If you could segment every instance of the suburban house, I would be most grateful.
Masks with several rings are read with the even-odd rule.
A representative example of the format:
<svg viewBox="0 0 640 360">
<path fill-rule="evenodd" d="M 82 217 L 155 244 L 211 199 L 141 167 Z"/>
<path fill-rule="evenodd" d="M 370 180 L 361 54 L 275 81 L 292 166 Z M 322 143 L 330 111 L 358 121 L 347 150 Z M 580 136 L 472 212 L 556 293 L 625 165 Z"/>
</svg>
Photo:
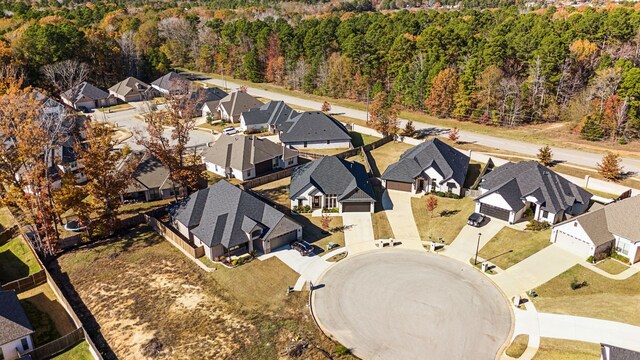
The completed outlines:
<svg viewBox="0 0 640 360">
<path fill-rule="evenodd" d="M 271 101 L 258 108 L 243 112 L 240 116 L 240 127 L 243 131 L 254 130 L 254 131 L 267 130 L 275 131 L 276 126 L 300 114 L 283 102 L 284 101 Z"/>
<path fill-rule="evenodd" d="M 253 136 L 240 136 L 242 135 L 229 136 L 223 134 L 214 144 L 203 151 L 202 158 L 207 170 L 224 177 L 229 178 L 236 178 L 240 180 L 247 180 L 270 172 L 276 169 L 284 169 L 298 164 L 298 152 L 287 148 L 273 142 L 267 139 L 258 138 Z"/>
<path fill-rule="evenodd" d="M 194 242 L 195 246 L 204 246 L 206 256 L 212 259 L 221 256 L 238 255 L 255 251 L 265 254 L 302 238 L 302 226 L 292 219 L 257 197 L 232 185 L 224 179 L 207 188 L 198 191 L 190 195 L 182 204 L 171 210 L 172 224 L 184 236 Z"/>
<path fill-rule="evenodd" d="M 601 360 L 640 360 L 640 352 L 611 345 L 605 344 L 601 344 Z"/>
<path fill-rule="evenodd" d="M 592 194 L 535 161 L 526 161 L 517 163 L 510 162 L 495 169 L 482 177 L 479 187 L 481 195 L 476 198 L 476 212 L 511 223 L 515 223 L 523 217 L 529 208 L 532 212 L 533 220 L 544 221 L 554 224 L 570 217 L 579 215 L 586 211 L 589 205 Z"/>
<path fill-rule="evenodd" d="M 434 138 L 411 148 L 401 155 L 399 161 L 390 165 L 384 172 L 381 177 L 384 187 L 391 190 L 397 190 L 409 192 L 416 194 L 434 192 L 447 192 L 462 196 L 469 163 L 469 157 L 438 139 Z"/>
<path fill-rule="evenodd" d="M 112 96 L 125 102 L 134 102 L 143 101 L 147 99 L 152 98 L 155 91 L 151 86 L 133 77 L 129 77 L 109 88 L 109 92 Z"/>
<path fill-rule="evenodd" d="M 553 227 L 550 241 L 586 258 L 598 254 L 608 254 L 612 246 L 618 254 L 628 258 L 631 264 L 640 262 L 640 228 L 637 223 L 640 218 L 640 195 L 618 201 L 563 222 Z"/>
<path fill-rule="evenodd" d="M 175 72 L 171 71 L 151 83 L 152 87 L 159 92 L 164 95 L 170 94 L 173 95 L 183 95 L 188 93 L 190 89 L 191 85 L 191 81 L 182 76 Z"/>
<path fill-rule="evenodd" d="M 312 210 L 319 209 L 337 209 L 339 213 L 348 212 L 374 212 L 375 196 L 367 173 L 363 165 L 338 158 L 334 156 L 328 156 L 308 163 L 295 169 L 291 177 L 290 192 L 291 208 L 299 208 L 308 205 Z"/>
<path fill-rule="evenodd" d="M 200 114 L 207 103 L 215 109 L 220 100 L 229 95 L 226 92 L 216 87 L 211 87 L 209 88 L 199 88 L 196 90 L 191 92 L 189 96 L 189 100 L 197 102 L 195 104 L 196 107 L 195 112 Z"/>
<path fill-rule="evenodd" d="M 74 88 L 66 91 L 61 95 L 61 98 L 64 103 L 76 109 L 85 108 L 90 110 L 92 109 L 109 106 L 117 104 L 117 99 L 105 91 L 100 89 L 85 81 Z"/>
<path fill-rule="evenodd" d="M 32 335 L 35 332 L 14 290 L 9 291 L 0 291 L 0 359 L 7 360 L 14 360 L 20 357 L 19 353 L 34 349 Z"/>
<path fill-rule="evenodd" d="M 240 115 L 244 112 L 254 108 L 258 108 L 264 104 L 260 101 L 247 93 L 243 91 L 236 90 L 220 100 L 216 108 L 217 116 L 220 119 L 234 123 L 239 122 Z M 209 113 L 211 109 L 207 106 Z M 205 109 L 203 107 L 203 114 Z"/>
<path fill-rule="evenodd" d="M 281 143 L 290 148 L 352 148 L 351 137 L 344 125 L 334 118 L 322 112 L 316 111 L 300 113 L 290 119 L 276 124 L 274 130 L 278 133 Z"/>
<path fill-rule="evenodd" d="M 153 156 L 144 155 L 140 158 L 139 163 L 134 172 L 132 181 L 124 193 L 121 197 L 123 201 L 147 202 L 156 200 L 172 198 L 178 191 L 178 195 L 183 195 L 187 190 L 183 187 L 174 185 L 173 181 L 169 178 L 169 170 L 160 160 Z M 132 161 L 138 161 L 137 155 L 133 155 L 137 159 Z"/>
</svg>

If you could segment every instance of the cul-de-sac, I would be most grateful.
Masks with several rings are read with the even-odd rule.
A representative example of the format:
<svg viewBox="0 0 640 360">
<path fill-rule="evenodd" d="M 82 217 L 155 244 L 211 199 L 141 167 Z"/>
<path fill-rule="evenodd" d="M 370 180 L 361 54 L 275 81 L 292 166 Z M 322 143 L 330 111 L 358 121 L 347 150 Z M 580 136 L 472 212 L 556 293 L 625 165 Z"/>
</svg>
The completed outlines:
<svg viewBox="0 0 640 360">
<path fill-rule="evenodd" d="M 640 360 L 640 7 L 633 1 L 389 0 L 121 0 L 55 1 L 15 0 L 0 3 L 0 360 L 224 359 L 405 360 Z"/>
</svg>

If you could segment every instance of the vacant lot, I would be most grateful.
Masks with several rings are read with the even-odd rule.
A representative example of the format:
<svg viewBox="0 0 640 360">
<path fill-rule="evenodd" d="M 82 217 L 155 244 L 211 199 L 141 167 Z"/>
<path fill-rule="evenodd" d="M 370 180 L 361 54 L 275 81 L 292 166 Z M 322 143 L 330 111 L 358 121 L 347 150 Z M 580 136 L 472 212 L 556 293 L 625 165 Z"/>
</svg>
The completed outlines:
<svg viewBox="0 0 640 360">
<path fill-rule="evenodd" d="M 522 231 L 506 227 L 498 232 L 479 252 L 479 256 L 486 260 L 491 262 L 502 269 L 506 269 L 520 262 L 551 244 L 549 240 L 550 236 L 551 230 L 539 231 Z"/>
<path fill-rule="evenodd" d="M 635 275 L 626 280 L 613 280 L 600 275 L 579 264 L 570 269 L 536 289 L 539 296 L 533 300 L 539 312 L 545 312 L 574 315 L 622 322 L 640 326 L 640 313 L 637 308 L 640 301 L 640 274 Z M 572 281 L 581 282 L 586 281 L 588 285 L 576 290 L 571 289 Z"/>
<path fill-rule="evenodd" d="M 436 240 L 442 237 L 446 244 L 450 244 L 456 237 L 465 225 L 469 215 L 473 212 L 475 205 L 472 198 L 453 199 L 437 197 L 438 205 L 432 216 L 426 209 L 426 196 L 422 196 L 424 197 L 411 199 L 414 218 L 422 240 Z"/>
<path fill-rule="evenodd" d="M 541 338 L 540 346 L 537 353 L 533 358 L 535 360 L 599 360 L 601 355 L 599 344 L 559 339 L 545 338 Z"/>
<path fill-rule="evenodd" d="M 82 302 L 95 318 L 100 330 L 91 327 L 90 332 L 100 331 L 117 357 L 124 359 L 157 358 L 161 359 L 176 358 L 277 358 L 279 352 L 291 344 L 291 338 L 298 337 L 310 341 L 330 352 L 334 351 L 335 345 L 323 337 L 316 328 L 306 306 L 307 293 L 286 294 L 286 287 L 295 283 L 298 275 L 275 258 L 263 262 L 255 260 L 236 269 L 219 269 L 211 273 L 205 273 L 170 244 L 144 226 L 114 240 L 66 254 L 59 258 L 60 270 L 68 275 L 68 281 L 77 293 L 71 302 Z M 306 356 L 318 359 L 319 352 L 307 349 Z"/>
</svg>

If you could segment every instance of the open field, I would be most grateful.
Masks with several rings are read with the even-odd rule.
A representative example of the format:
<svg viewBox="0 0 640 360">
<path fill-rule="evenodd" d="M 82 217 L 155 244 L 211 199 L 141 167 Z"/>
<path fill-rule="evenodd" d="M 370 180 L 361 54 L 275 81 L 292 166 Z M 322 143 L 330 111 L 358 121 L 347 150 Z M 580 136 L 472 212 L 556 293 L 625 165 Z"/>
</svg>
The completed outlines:
<svg viewBox="0 0 640 360">
<path fill-rule="evenodd" d="M 300 337 L 331 353 L 335 351 L 336 345 L 323 337 L 313 322 L 306 306 L 307 293 L 294 293 L 286 295 L 286 287 L 295 283 L 298 275 L 275 258 L 263 262 L 255 260 L 236 269 L 224 269 L 220 267 L 212 273 L 205 273 L 170 244 L 145 227 L 139 227 L 112 241 L 67 253 L 59 258 L 60 269 L 68 275 L 69 286 L 77 293 L 72 301 L 76 303 L 80 299 L 95 318 L 100 331 L 117 357 L 124 359 L 138 359 L 159 350 L 153 357 L 160 359 L 173 358 L 277 358 L 280 351 L 286 348 L 294 337 Z M 305 356 L 312 359 L 321 358 L 317 349 L 305 350 Z M 89 332 L 96 332 L 98 328 L 90 328 Z"/>
<path fill-rule="evenodd" d="M 599 344 L 590 343 L 560 339 L 546 338 L 541 338 L 540 345 L 537 354 L 532 358 L 535 360 L 596 360 L 600 359 L 601 353 Z"/>
<path fill-rule="evenodd" d="M 437 197 L 438 205 L 432 216 L 426 209 L 426 204 L 425 196 L 411 199 L 414 218 L 421 238 L 423 240 L 436 240 L 443 237 L 445 244 L 450 244 L 456 237 L 465 225 L 469 215 L 473 212 L 475 205 L 474 201 L 470 198 L 454 199 Z"/>
<path fill-rule="evenodd" d="M 580 265 L 575 266 L 546 283 L 535 289 L 539 296 L 533 299 L 538 311 L 603 319 L 622 322 L 640 326 L 640 313 L 637 306 L 640 301 L 640 274 L 636 274 L 625 280 L 613 280 L 600 275 Z M 588 285 L 576 290 L 571 290 L 571 284 L 574 280 L 579 282 L 587 281 Z"/>
<path fill-rule="evenodd" d="M 551 244 L 549 240 L 551 231 L 550 229 L 543 231 L 522 231 L 514 229 L 508 227 L 504 227 L 488 242 L 483 246 L 479 252 L 479 256 L 502 269 L 506 269 L 520 262 Z"/>
<path fill-rule="evenodd" d="M 0 246 L 0 282 L 5 283 L 13 281 L 33 274 L 41 270 L 41 269 L 35 257 L 21 236 L 16 236 Z"/>
</svg>

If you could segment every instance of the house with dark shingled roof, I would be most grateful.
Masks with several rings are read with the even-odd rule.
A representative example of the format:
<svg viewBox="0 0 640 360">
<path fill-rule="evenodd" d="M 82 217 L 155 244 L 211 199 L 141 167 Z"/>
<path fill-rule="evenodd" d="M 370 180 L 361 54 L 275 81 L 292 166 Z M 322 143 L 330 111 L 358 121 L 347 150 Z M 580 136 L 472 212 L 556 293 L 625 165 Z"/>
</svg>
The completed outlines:
<svg viewBox="0 0 640 360">
<path fill-rule="evenodd" d="M 31 336 L 35 331 L 26 314 L 15 292 L 16 291 L 0 291 L 0 359 L 9 360 L 19 359 L 19 352 L 23 352 L 34 349 L 33 341 Z"/>
<path fill-rule="evenodd" d="M 180 204 L 170 210 L 171 217 L 173 226 L 183 235 L 191 240 L 197 246 L 204 246 L 206 256 L 212 259 L 219 256 L 239 255 L 255 251 L 259 253 L 269 253 L 277 248 L 289 245 L 291 242 L 302 238 L 302 226 L 291 218 L 252 194 L 232 185 L 224 179 L 207 188 L 200 190 L 192 194 Z"/>
<path fill-rule="evenodd" d="M 498 219 L 506 221 L 512 224 L 522 219 L 529 208 L 533 213 L 532 219 L 539 221 L 545 221 L 551 224 L 557 223 L 567 218 L 577 216 L 585 212 L 589 206 L 592 194 L 535 161 L 525 161 L 517 163 L 510 162 L 495 169 L 482 177 L 479 187 L 481 195 L 476 198 L 476 212 Z"/>
</svg>

